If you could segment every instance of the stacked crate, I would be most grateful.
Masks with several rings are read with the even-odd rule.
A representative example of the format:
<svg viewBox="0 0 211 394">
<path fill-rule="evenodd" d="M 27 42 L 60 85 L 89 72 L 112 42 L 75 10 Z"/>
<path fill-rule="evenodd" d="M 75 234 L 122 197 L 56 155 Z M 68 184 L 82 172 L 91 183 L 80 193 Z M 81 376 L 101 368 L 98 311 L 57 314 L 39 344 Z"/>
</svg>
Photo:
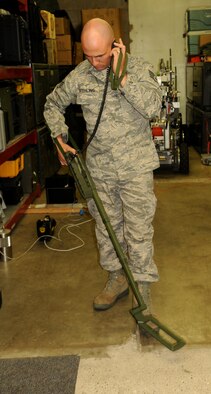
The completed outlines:
<svg viewBox="0 0 211 394">
<path fill-rule="evenodd" d="M 45 10 L 41 10 L 41 19 L 43 30 L 44 36 L 45 34 L 44 45 L 46 46 L 47 56 L 47 63 L 50 64 L 57 64 L 57 51 L 56 42 L 55 21 L 55 16 L 51 13 Z"/>
<path fill-rule="evenodd" d="M 95 9 L 82 9 L 82 25 L 85 25 L 90 19 L 95 18 L 101 18 L 105 20 L 110 24 L 113 29 L 115 37 L 115 38 L 118 42 L 119 40 L 122 36 L 121 19 L 120 10 L 119 8 L 99 8 Z"/>
<path fill-rule="evenodd" d="M 70 22 L 68 18 L 64 17 L 56 17 L 55 20 L 56 39 L 57 53 L 57 64 L 62 65 L 72 65 L 72 38 L 70 32 Z"/>
<path fill-rule="evenodd" d="M 76 65 L 80 63 L 84 60 L 83 56 L 83 52 L 81 42 L 75 42 L 74 45 L 74 65 Z"/>
<path fill-rule="evenodd" d="M 186 32 L 185 36 L 187 37 L 187 54 L 191 59 L 191 56 L 210 55 L 210 54 L 206 52 L 206 46 L 209 53 L 210 50 L 211 42 L 211 7 L 208 7 L 205 9 L 198 7 L 187 8 L 186 15 Z"/>
</svg>

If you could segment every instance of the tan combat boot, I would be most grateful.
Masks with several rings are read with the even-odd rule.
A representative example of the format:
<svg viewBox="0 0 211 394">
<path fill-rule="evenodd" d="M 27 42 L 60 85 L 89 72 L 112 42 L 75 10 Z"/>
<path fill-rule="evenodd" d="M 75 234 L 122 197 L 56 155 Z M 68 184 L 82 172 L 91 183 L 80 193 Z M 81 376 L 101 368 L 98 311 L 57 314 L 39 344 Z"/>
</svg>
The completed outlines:
<svg viewBox="0 0 211 394">
<path fill-rule="evenodd" d="M 110 308 L 114 305 L 117 300 L 129 294 L 129 290 L 127 281 L 124 274 L 122 270 L 118 270 L 118 271 L 111 272 L 109 273 L 109 277 L 104 289 L 102 291 L 94 300 L 93 305 L 94 309 L 100 311 L 106 310 Z"/>
</svg>

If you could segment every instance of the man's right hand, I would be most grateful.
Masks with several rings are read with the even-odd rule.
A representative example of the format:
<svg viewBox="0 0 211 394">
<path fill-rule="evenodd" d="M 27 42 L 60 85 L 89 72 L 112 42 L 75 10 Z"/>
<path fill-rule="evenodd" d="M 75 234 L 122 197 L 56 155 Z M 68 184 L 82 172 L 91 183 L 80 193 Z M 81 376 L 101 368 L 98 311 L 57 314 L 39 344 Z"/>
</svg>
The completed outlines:
<svg viewBox="0 0 211 394">
<path fill-rule="evenodd" d="M 74 155 L 78 152 L 73 148 L 71 147 L 67 144 L 63 142 L 62 137 L 60 134 L 57 138 L 58 141 L 62 148 L 63 148 L 64 152 L 68 152 L 68 151 L 74 154 Z M 67 163 L 64 157 L 60 151 L 58 147 L 57 148 L 58 154 L 58 158 L 62 166 L 63 165 L 67 165 Z"/>
</svg>

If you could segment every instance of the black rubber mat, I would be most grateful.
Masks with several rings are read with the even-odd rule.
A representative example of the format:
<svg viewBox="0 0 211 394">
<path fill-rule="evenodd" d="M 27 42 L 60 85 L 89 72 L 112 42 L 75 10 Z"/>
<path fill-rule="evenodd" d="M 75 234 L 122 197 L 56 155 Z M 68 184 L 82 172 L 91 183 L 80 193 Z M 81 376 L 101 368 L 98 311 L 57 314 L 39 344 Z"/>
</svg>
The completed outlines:
<svg viewBox="0 0 211 394">
<path fill-rule="evenodd" d="M 21 358 L 5 359 L 0 359 L 0 394 L 10 394 L 14 393 L 29 394 L 72 394 L 75 392 L 75 387 L 80 357 L 76 355 L 67 356 L 49 357 Z"/>
</svg>

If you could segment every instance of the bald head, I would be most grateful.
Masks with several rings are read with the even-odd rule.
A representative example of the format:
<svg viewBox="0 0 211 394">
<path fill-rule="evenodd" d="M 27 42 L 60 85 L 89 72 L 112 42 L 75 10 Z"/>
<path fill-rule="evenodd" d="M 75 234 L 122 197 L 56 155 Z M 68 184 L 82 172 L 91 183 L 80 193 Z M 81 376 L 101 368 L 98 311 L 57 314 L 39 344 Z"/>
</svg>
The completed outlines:
<svg viewBox="0 0 211 394">
<path fill-rule="evenodd" d="M 113 30 L 109 23 L 102 19 L 98 18 L 95 18 L 90 20 L 85 24 L 81 36 L 81 41 L 83 50 L 85 54 L 91 53 L 94 54 L 100 51 L 104 52 L 108 47 L 111 48 L 111 45 L 114 39 L 114 35 Z"/>
</svg>

